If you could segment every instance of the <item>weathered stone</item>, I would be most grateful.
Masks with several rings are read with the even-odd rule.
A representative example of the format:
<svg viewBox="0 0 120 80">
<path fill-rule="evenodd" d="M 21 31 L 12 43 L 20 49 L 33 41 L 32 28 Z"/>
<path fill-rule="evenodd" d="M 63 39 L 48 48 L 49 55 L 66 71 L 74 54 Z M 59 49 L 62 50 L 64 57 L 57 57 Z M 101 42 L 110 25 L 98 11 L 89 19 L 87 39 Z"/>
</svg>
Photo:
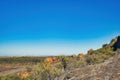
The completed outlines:
<svg viewBox="0 0 120 80">
<path fill-rule="evenodd" d="M 120 49 L 120 36 L 119 37 L 118 35 L 117 40 L 116 42 L 113 46 L 115 52 L 119 47 Z"/>
<path fill-rule="evenodd" d="M 107 60 L 103 63 L 93 65 L 89 65 L 81 68 L 79 68 L 69 71 L 62 75 L 61 76 L 61 77 L 57 79 L 60 80 L 62 76 L 62 79 L 65 80 L 120 80 L 120 54 L 116 54 L 114 57 Z"/>
</svg>

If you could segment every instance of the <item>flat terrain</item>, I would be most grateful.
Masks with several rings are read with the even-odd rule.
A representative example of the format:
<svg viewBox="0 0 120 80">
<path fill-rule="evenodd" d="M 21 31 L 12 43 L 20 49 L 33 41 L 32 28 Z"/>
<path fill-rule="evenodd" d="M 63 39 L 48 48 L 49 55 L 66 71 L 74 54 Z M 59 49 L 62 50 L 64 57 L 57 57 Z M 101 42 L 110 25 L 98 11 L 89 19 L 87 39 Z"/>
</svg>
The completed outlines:
<svg viewBox="0 0 120 80">
<path fill-rule="evenodd" d="M 4 71 L 2 71 L 0 72 L 0 76 L 5 76 L 10 74 L 17 73 L 22 71 L 26 71 L 26 69 L 22 67 L 20 68 L 21 67 L 17 68 L 14 68 L 8 69 Z"/>
<path fill-rule="evenodd" d="M 0 76 L 4 76 L 9 74 L 16 73 L 21 71 L 25 71 L 27 69 L 25 67 L 21 66 L 17 66 L 10 64 L 5 64 L 7 65 L 4 64 L 2 65 L 0 65 Z"/>
</svg>

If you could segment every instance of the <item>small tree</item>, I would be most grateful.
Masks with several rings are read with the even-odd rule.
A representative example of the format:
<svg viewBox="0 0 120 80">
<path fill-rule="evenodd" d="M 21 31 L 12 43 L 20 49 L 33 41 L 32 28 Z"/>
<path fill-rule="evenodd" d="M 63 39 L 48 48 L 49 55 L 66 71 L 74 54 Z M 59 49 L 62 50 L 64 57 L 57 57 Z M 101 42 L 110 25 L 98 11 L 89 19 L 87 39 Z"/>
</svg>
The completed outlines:
<svg viewBox="0 0 120 80">
<path fill-rule="evenodd" d="M 103 48 L 107 48 L 108 44 L 103 44 L 102 46 Z"/>
<path fill-rule="evenodd" d="M 68 64 L 68 60 L 67 56 L 62 55 L 62 56 L 59 57 L 60 60 L 63 66 L 64 70 L 66 69 Z"/>
</svg>

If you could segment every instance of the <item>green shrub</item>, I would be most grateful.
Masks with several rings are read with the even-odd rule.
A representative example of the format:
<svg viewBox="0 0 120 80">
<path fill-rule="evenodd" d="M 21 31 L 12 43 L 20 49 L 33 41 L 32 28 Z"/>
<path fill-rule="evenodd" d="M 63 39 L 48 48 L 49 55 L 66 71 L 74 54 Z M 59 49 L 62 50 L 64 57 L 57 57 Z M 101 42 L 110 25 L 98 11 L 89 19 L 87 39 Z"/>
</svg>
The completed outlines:
<svg viewBox="0 0 120 80">
<path fill-rule="evenodd" d="M 59 56 L 59 60 L 60 60 L 65 71 L 66 67 L 67 69 L 69 58 L 67 56 L 61 55 L 63 56 Z"/>
<path fill-rule="evenodd" d="M 107 48 L 105 47 L 106 45 L 104 47 L 94 51 L 90 54 L 85 55 L 87 56 L 86 59 L 87 63 L 90 64 L 94 64 L 103 62 L 107 59 L 113 56 L 114 54 L 115 56 L 115 52 L 110 48 Z"/>
<path fill-rule="evenodd" d="M 19 76 L 15 74 L 11 74 L 13 75 L 2 76 L 1 75 L 0 80 L 21 80 L 23 79 Z"/>
</svg>

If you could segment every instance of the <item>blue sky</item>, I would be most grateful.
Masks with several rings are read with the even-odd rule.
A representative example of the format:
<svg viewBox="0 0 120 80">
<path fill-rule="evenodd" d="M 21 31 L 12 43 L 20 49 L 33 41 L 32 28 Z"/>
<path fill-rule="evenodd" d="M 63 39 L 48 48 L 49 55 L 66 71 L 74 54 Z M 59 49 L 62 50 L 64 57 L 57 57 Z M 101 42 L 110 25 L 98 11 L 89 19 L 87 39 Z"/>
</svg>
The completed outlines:
<svg viewBox="0 0 120 80">
<path fill-rule="evenodd" d="M 63 54 L 67 55 L 74 54 L 78 54 L 82 52 L 85 53 L 90 48 L 91 48 L 95 49 L 100 48 L 103 43 L 107 43 L 113 38 L 120 34 L 120 2 L 119 0 L 0 0 L 0 54 L 1 56 L 14 55 L 59 55 Z"/>
</svg>

